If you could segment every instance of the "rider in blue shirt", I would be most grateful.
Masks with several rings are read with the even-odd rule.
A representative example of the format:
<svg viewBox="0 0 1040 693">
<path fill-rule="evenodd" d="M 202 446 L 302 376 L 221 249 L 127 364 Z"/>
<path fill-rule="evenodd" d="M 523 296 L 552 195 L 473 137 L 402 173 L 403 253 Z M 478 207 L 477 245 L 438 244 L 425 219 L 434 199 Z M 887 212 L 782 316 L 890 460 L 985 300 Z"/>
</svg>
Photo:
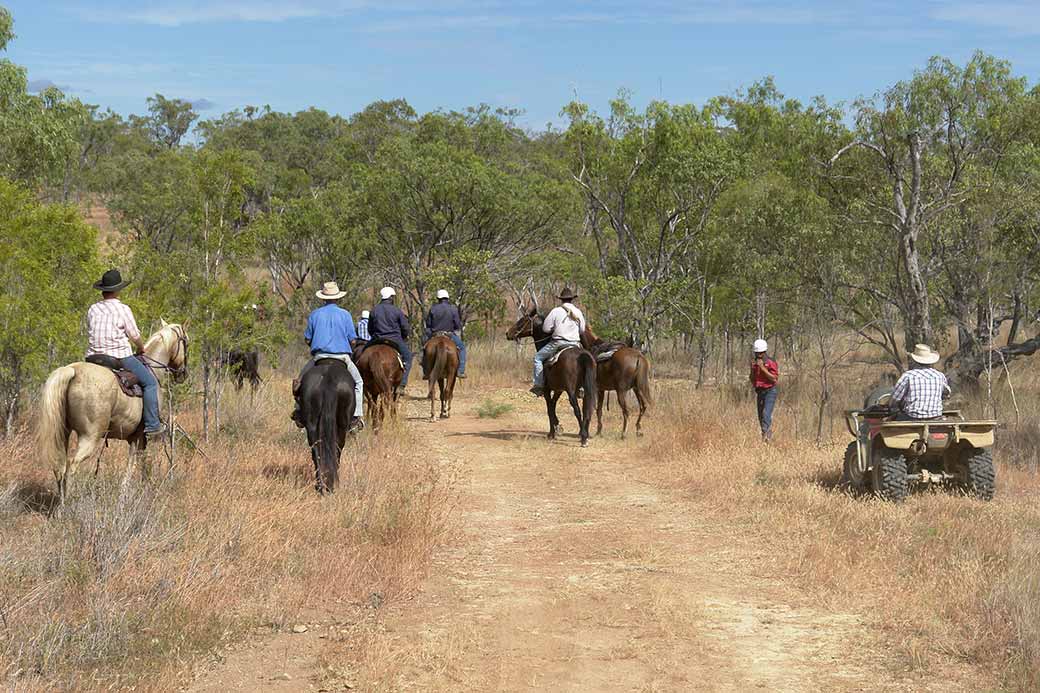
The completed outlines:
<svg viewBox="0 0 1040 693">
<path fill-rule="evenodd" d="M 318 360 L 333 359 L 341 361 L 347 368 L 355 382 L 355 409 L 348 432 L 363 428 L 363 381 L 361 375 L 351 357 L 351 342 L 357 338 L 352 315 L 335 303 L 347 293 L 340 290 L 335 282 L 326 282 L 321 290 L 316 292 L 316 296 L 324 301 L 324 305 L 316 309 L 310 314 L 304 336 L 312 355 L 301 371 L 298 379 L 293 381 L 293 394 L 296 399 L 296 405 L 291 418 L 300 427 L 305 426 L 300 415 L 298 388 L 304 376 Z"/>
</svg>

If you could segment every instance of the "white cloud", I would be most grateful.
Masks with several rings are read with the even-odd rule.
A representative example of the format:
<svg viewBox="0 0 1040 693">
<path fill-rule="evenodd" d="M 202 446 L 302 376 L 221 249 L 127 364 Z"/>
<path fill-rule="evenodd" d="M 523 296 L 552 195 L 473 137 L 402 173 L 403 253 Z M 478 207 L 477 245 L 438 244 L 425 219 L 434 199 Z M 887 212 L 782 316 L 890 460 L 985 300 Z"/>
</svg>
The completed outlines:
<svg viewBox="0 0 1040 693">
<path fill-rule="evenodd" d="M 1014 35 L 1033 35 L 1040 34 L 1040 6 L 1034 2 L 1029 3 L 999 2 L 995 3 L 985 2 L 959 2 L 935 8 L 931 14 L 934 19 L 952 22 L 965 23 L 1002 30 Z"/>
</svg>

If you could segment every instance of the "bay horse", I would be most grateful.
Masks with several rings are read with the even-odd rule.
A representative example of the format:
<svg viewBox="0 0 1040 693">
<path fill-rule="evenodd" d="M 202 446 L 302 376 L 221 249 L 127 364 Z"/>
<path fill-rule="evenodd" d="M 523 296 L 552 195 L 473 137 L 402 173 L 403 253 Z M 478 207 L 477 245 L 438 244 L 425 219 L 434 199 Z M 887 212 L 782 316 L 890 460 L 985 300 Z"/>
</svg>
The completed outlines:
<svg viewBox="0 0 1040 693">
<path fill-rule="evenodd" d="M 559 421 L 556 411 L 557 402 L 565 391 L 578 422 L 581 447 L 588 447 L 589 431 L 594 406 L 597 396 L 597 385 L 596 364 L 592 354 L 579 346 L 560 352 L 557 362 L 550 366 L 546 363 L 544 395 L 550 426 L 548 437 L 551 441 L 557 437 Z M 538 314 L 537 308 L 533 308 L 521 318 L 506 333 L 507 340 L 518 340 L 525 337 L 532 337 L 537 352 L 552 338 L 542 328 L 544 317 Z M 579 387 L 584 389 L 582 405 L 579 409 L 577 394 Z"/>
<path fill-rule="evenodd" d="M 597 436 L 602 433 L 602 409 L 604 399 L 610 391 L 616 391 L 623 418 L 622 438 L 626 437 L 629 415 L 627 400 L 627 392 L 633 390 L 639 405 L 639 413 L 635 427 L 637 436 L 642 435 L 641 421 L 651 402 L 650 385 L 650 362 L 641 351 L 623 343 L 606 343 L 587 326 L 582 338 L 583 345 L 595 354 L 599 352 L 616 348 L 615 353 L 603 362 L 597 357 L 597 373 L 598 397 L 596 409 L 597 417 Z"/>
<path fill-rule="evenodd" d="M 315 488 L 321 495 L 334 492 L 339 478 L 339 464 L 351 418 L 355 408 L 354 381 L 344 363 L 335 359 L 321 359 L 304 374 L 299 386 L 300 418 L 304 423 L 315 471 Z"/>
<path fill-rule="evenodd" d="M 403 364 L 398 350 L 392 344 L 375 339 L 369 342 L 358 357 L 357 366 L 364 382 L 364 394 L 367 414 L 375 432 L 379 429 L 387 413 L 394 419 L 397 415 L 397 404 L 400 386 L 404 372 Z"/>
<path fill-rule="evenodd" d="M 445 419 L 450 418 L 454 387 L 456 383 L 459 360 L 458 348 L 450 336 L 443 333 L 437 333 L 430 338 L 424 346 L 422 367 L 427 375 L 429 383 L 428 393 L 431 409 L 430 420 L 435 420 L 435 389 L 439 386 L 441 403 L 440 418 Z"/>
<path fill-rule="evenodd" d="M 80 464 L 99 453 L 99 447 L 108 439 L 127 440 L 131 452 L 123 483 L 127 481 L 147 443 L 141 425 L 143 399 L 125 395 L 112 371 L 104 366 L 83 362 L 76 362 L 56 369 L 50 373 L 41 391 L 37 424 L 38 445 L 42 460 L 51 466 L 56 479 L 60 503 L 64 501 L 70 481 Z M 187 377 L 188 338 L 183 326 L 163 322 L 160 329 L 146 341 L 143 352 L 149 365 L 156 369 L 161 384 L 167 371 L 177 383 Z M 76 451 L 70 460 L 69 441 L 73 430 L 77 435 Z"/>
</svg>

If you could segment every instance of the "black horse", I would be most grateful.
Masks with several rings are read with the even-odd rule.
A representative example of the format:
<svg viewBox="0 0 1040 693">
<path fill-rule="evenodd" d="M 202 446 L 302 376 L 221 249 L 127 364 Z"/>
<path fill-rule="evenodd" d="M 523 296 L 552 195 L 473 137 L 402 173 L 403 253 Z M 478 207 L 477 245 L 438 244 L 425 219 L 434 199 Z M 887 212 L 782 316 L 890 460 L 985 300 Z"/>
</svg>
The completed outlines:
<svg viewBox="0 0 1040 693">
<path fill-rule="evenodd" d="M 304 374 L 299 389 L 300 411 L 305 427 L 315 469 L 316 489 L 323 494 L 333 492 L 338 482 L 339 461 L 345 442 L 350 420 L 355 408 L 354 381 L 344 363 L 334 359 L 325 359 L 320 361 Z"/>
<path fill-rule="evenodd" d="M 236 383 L 236 389 L 241 390 L 245 381 L 249 381 L 253 390 L 257 389 L 262 381 L 259 371 L 259 354 L 257 350 L 245 351 L 232 349 L 221 356 L 221 365 L 227 368 Z"/>
<path fill-rule="evenodd" d="M 597 365 L 592 354 L 579 346 L 561 352 L 555 364 L 546 367 L 544 394 L 550 426 L 548 439 L 555 439 L 558 431 L 559 421 L 556 411 L 557 403 L 562 394 L 566 392 L 579 425 L 580 439 L 582 447 L 588 446 L 590 424 L 597 400 Z M 507 332 L 506 339 L 517 340 L 529 336 L 533 338 L 536 350 L 540 350 L 552 337 L 541 329 L 545 318 L 532 309 Z M 577 392 L 580 387 L 584 390 L 582 405 L 579 409 Z"/>
</svg>

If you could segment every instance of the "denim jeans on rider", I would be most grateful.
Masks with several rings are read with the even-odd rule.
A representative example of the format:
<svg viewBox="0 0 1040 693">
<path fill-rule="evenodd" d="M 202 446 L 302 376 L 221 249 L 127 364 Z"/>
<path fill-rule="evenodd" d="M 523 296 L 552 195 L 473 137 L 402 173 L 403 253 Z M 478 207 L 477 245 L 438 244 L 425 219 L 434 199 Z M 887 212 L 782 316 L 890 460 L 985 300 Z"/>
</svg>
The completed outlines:
<svg viewBox="0 0 1040 693">
<path fill-rule="evenodd" d="M 568 347 L 577 346 L 581 345 L 577 343 L 564 340 L 551 340 L 536 353 L 533 366 L 533 384 L 537 387 L 544 387 L 544 365 L 546 361 L 550 359 L 558 352 Z"/>
<path fill-rule="evenodd" d="M 770 440 L 772 436 L 771 428 L 773 411 L 775 406 L 777 395 L 777 387 L 756 389 L 758 416 L 763 438 L 765 440 Z"/>
<path fill-rule="evenodd" d="M 397 345 L 404 367 L 404 371 L 401 386 L 402 390 L 407 384 L 412 367 L 413 355 L 406 340 L 395 338 L 383 338 Z"/>
<path fill-rule="evenodd" d="M 158 381 L 150 369 L 140 360 L 135 355 L 122 359 L 122 366 L 133 373 L 142 384 L 143 392 L 143 411 L 142 416 L 146 433 L 161 430 L 161 423 L 159 413 L 158 388 Z"/>
</svg>

